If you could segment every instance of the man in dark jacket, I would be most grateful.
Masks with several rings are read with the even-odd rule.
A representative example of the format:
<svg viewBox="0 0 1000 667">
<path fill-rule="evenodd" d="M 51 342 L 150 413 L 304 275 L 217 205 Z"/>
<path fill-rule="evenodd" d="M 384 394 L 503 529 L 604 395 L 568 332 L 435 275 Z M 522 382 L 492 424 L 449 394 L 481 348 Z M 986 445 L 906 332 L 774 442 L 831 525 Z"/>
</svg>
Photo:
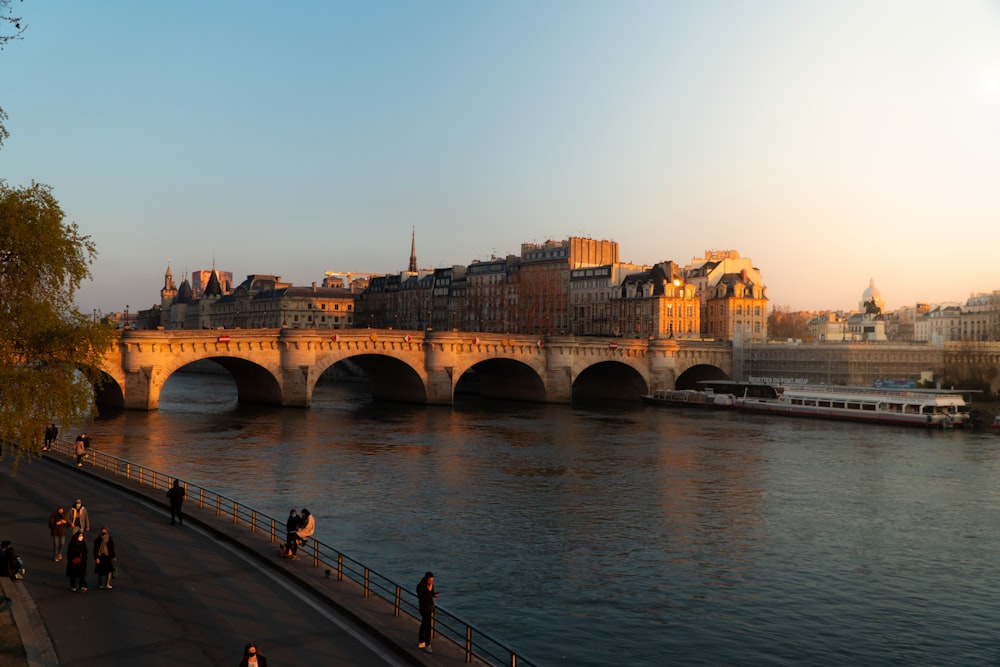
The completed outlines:
<svg viewBox="0 0 1000 667">
<path fill-rule="evenodd" d="M 179 524 L 183 527 L 182 506 L 186 496 L 186 490 L 180 486 L 178 479 L 174 479 L 172 487 L 167 490 L 166 494 L 169 500 L 171 516 L 171 525 Z"/>
<path fill-rule="evenodd" d="M 434 589 L 434 576 L 432 572 L 426 572 L 417 587 L 418 604 L 421 617 L 421 623 L 418 636 L 418 647 L 432 653 L 431 642 L 432 626 L 435 607 L 435 598 L 439 595 Z"/>
</svg>

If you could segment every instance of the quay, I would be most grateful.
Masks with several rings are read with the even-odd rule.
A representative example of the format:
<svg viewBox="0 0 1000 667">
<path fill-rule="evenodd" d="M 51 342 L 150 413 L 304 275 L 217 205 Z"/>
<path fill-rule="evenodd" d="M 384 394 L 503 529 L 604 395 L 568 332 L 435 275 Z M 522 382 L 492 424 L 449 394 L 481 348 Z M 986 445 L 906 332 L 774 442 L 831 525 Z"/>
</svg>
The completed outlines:
<svg viewBox="0 0 1000 667">
<path fill-rule="evenodd" d="M 0 667 L 31 667 L 109 665 L 162 665 L 213 666 L 239 663 L 246 643 L 253 641 L 272 666 L 305 666 L 400 667 L 407 665 L 442 667 L 484 663 L 436 632 L 432 654 L 417 648 L 418 620 L 397 611 L 390 602 L 370 593 L 352 579 L 334 576 L 306 550 L 298 561 L 279 558 L 273 532 L 255 531 L 212 506 L 201 507 L 189 489 L 183 526 L 171 526 L 164 488 L 129 481 L 93 464 L 98 455 L 91 450 L 82 469 L 68 456 L 69 443 L 60 443 L 59 451 L 49 451 L 42 459 L 14 464 L 11 456 L 0 462 L 0 537 L 11 540 L 27 571 L 23 581 L 0 580 L 1 591 L 14 601 L 9 611 L 0 610 Z M 90 513 L 91 529 L 86 538 L 89 552 L 101 526 L 107 526 L 116 544 L 119 573 L 112 581 L 113 590 L 98 589 L 92 553 L 88 554 L 87 592 L 70 591 L 64 561 L 54 562 L 47 520 L 58 505 L 68 509 L 78 497 Z M 18 634 L 3 626 L 12 615 Z M 23 660 L 9 643 L 23 644 Z M 518 664 L 516 655 L 506 664 Z"/>
</svg>

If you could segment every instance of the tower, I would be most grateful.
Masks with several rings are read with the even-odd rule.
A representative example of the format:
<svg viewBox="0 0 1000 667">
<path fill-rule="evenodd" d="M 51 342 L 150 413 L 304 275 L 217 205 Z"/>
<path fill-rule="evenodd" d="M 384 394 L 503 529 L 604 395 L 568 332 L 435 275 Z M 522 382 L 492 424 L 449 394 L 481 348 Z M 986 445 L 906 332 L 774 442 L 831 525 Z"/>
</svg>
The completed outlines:
<svg viewBox="0 0 1000 667">
<path fill-rule="evenodd" d="M 411 232 L 411 251 L 409 261 L 409 266 L 408 271 L 414 273 L 418 272 L 418 268 L 415 247 L 415 226 Z"/>
<path fill-rule="evenodd" d="M 164 287 L 160 290 L 161 298 L 161 310 L 164 312 L 168 311 L 170 307 L 177 295 L 177 288 L 174 282 L 170 265 L 168 259 L 168 264 L 164 278 Z"/>
</svg>

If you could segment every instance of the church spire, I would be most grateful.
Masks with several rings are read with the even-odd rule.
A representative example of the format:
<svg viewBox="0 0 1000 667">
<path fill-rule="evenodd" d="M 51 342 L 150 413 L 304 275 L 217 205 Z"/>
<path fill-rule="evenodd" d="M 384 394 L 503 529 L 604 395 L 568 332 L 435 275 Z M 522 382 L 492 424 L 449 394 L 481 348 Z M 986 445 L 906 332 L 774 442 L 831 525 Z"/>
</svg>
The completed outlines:
<svg viewBox="0 0 1000 667">
<path fill-rule="evenodd" d="M 164 290 L 171 290 L 176 289 L 173 279 L 172 272 L 170 266 L 170 261 L 168 258 L 168 262 L 164 278 Z"/>
<path fill-rule="evenodd" d="M 413 227 L 411 233 L 411 252 L 409 262 L 409 272 L 417 273 L 418 269 L 415 247 L 415 227 Z"/>
</svg>

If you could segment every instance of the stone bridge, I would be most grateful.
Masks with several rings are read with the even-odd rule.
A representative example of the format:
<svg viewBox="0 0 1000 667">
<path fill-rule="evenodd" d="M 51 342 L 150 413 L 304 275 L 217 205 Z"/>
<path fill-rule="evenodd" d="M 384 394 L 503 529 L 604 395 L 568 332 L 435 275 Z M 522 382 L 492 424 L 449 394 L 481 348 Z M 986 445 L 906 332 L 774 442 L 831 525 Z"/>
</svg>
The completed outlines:
<svg viewBox="0 0 1000 667">
<path fill-rule="evenodd" d="M 102 368 L 107 378 L 97 397 L 99 405 L 140 410 L 157 410 L 162 386 L 173 373 L 194 362 L 210 360 L 225 368 L 235 380 L 240 402 L 310 407 L 313 391 L 323 372 L 340 362 L 351 361 L 363 370 L 370 380 L 373 398 L 432 404 L 451 404 L 462 375 L 474 376 L 483 397 L 570 404 L 574 399 L 635 400 L 653 388 L 672 388 L 681 374 L 706 380 L 729 376 L 732 371 L 732 347 L 726 342 L 653 339 L 588 338 L 474 333 L 449 331 L 256 329 L 228 330 L 126 330 L 105 358 Z"/>
</svg>

